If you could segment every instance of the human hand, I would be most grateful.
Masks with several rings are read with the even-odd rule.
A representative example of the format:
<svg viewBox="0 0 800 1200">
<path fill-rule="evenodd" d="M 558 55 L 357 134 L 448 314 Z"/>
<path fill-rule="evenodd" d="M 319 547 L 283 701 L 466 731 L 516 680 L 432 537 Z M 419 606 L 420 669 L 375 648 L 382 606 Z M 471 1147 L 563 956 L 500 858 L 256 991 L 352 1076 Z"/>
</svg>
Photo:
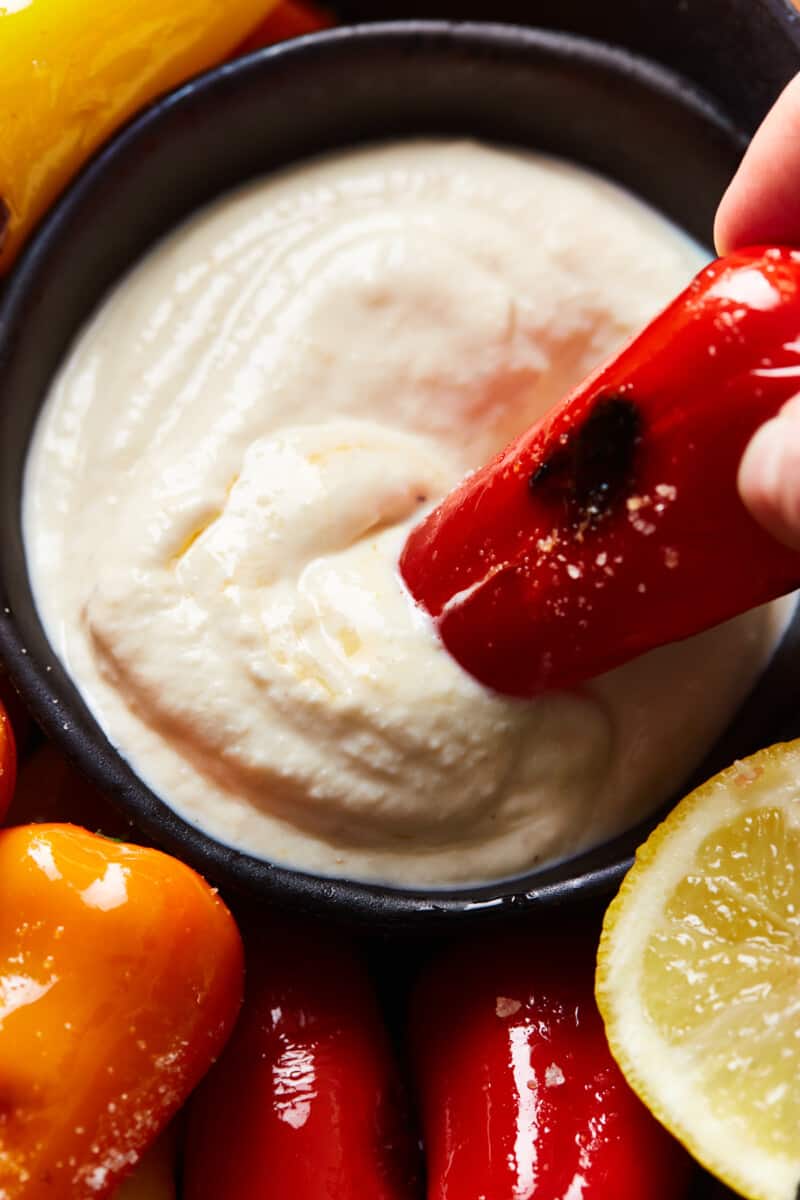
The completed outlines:
<svg viewBox="0 0 800 1200">
<path fill-rule="evenodd" d="M 724 254 L 749 245 L 772 243 L 800 246 L 800 74 L 785 89 L 754 136 L 738 170 L 720 204 L 716 218 L 714 234 L 718 253 Z M 754 517 L 776 538 L 800 550 L 800 366 L 798 370 L 798 395 L 788 402 L 775 417 L 762 425 L 749 442 L 740 465 L 738 482 L 741 498 Z"/>
</svg>

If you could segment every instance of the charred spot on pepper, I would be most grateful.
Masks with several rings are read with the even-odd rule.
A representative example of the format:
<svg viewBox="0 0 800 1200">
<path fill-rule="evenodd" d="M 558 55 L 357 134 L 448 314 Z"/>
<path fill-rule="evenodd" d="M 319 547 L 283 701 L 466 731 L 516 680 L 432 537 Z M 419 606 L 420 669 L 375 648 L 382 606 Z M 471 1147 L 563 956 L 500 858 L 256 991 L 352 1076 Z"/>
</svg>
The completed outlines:
<svg viewBox="0 0 800 1200">
<path fill-rule="evenodd" d="M 3 250 L 8 234 L 11 218 L 11 211 L 5 200 L 0 195 L 0 253 Z"/>
<path fill-rule="evenodd" d="M 595 507 L 599 515 L 605 511 L 630 481 L 636 450 L 641 434 L 641 420 L 639 410 L 632 401 L 616 394 L 597 402 L 576 436 L 575 496 L 579 504 L 588 508 Z"/>
<path fill-rule="evenodd" d="M 537 489 L 539 485 L 545 481 L 554 471 L 558 455 L 558 451 L 557 453 L 541 463 L 531 475 L 529 481 L 529 486 L 532 491 Z"/>
<path fill-rule="evenodd" d="M 529 491 L 538 498 L 551 498 L 565 503 L 571 511 L 571 518 L 576 527 L 584 529 L 595 524 L 606 515 L 616 500 L 625 490 L 631 479 L 637 446 L 641 437 L 641 417 L 636 404 L 627 397 L 616 394 L 600 396 L 578 429 L 571 433 L 564 444 L 560 445 L 537 466 L 528 479 Z"/>
</svg>

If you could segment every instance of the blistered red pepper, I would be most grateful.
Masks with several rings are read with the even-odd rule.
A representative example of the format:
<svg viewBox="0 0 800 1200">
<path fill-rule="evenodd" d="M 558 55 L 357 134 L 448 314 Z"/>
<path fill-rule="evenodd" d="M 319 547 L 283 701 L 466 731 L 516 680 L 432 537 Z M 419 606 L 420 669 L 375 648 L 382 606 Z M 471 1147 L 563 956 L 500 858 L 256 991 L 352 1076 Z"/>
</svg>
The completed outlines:
<svg viewBox="0 0 800 1200">
<path fill-rule="evenodd" d="M 562 933 L 538 938 L 528 933 L 463 945 L 440 956 L 421 979 L 413 996 L 411 1033 L 421 1107 L 428 1178 L 428 1200 L 682 1200 L 692 1173 L 690 1158 L 648 1112 L 628 1086 L 610 1054 L 593 994 L 593 945 L 588 937 Z"/>
<path fill-rule="evenodd" d="M 547 688 L 567 687 L 608 670 L 659 645 L 687 637 L 794 588 L 800 583 L 800 555 L 775 542 L 747 512 L 737 492 L 737 468 L 753 431 L 800 390 L 800 251 L 763 247 L 744 250 L 714 262 L 633 341 L 484 468 L 468 478 L 410 534 L 401 557 L 401 572 L 413 596 L 433 617 L 443 641 L 457 660 L 488 687 L 525 697 Z"/>
<path fill-rule="evenodd" d="M 417 1195 L 417 1150 L 387 1035 L 367 971 L 348 943 L 324 930 L 285 923 L 260 937 L 247 939 L 247 979 L 245 1003 L 232 1040 L 191 1104 L 185 1160 L 184 1200 L 370 1200 L 410 1200 Z"/>
</svg>

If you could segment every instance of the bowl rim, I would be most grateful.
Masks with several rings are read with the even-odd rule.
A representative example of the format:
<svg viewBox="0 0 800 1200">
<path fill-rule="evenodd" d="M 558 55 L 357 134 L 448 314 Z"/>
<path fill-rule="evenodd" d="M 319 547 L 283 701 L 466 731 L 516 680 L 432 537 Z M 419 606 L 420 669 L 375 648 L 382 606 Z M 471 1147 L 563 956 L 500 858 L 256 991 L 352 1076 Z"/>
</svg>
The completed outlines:
<svg viewBox="0 0 800 1200">
<path fill-rule="evenodd" d="M 273 863 L 224 844 L 177 815 L 138 778 L 92 718 L 93 734 L 89 737 L 62 709 L 50 686 L 54 662 L 40 662 L 27 651 L 0 577 L 0 656 L 12 681 L 37 720 L 74 763 L 150 838 L 216 882 L 261 900 L 361 924 L 427 932 L 469 919 L 494 918 L 608 894 L 621 880 L 632 860 L 632 848 L 604 863 L 579 869 L 585 853 L 568 860 L 581 874 L 548 881 L 547 874 L 559 864 L 551 864 L 511 879 L 452 888 L 410 888 L 322 876 Z M 466 22 L 405 20 L 341 27 L 263 49 L 203 73 L 148 105 L 101 147 L 42 221 L 9 278 L 0 302 L 0 371 L 13 338 L 15 325 L 31 290 L 41 286 L 48 257 L 63 228 L 89 202 L 96 187 L 153 136 L 167 115 L 178 107 L 212 104 L 230 82 L 284 68 L 306 70 L 315 62 L 355 43 L 364 51 L 389 44 L 432 52 L 455 46 L 469 53 L 508 55 L 545 54 L 628 77 L 673 103 L 680 103 L 741 148 L 747 139 L 711 98 L 679 74 L 623 48 L 589 38 L 514 25 Z M 641 837 L 663 817 L 663 808 L 641 825 Z M 69 681 L 75 708 L 82 707 L 75 685 Z"/>
</svg>

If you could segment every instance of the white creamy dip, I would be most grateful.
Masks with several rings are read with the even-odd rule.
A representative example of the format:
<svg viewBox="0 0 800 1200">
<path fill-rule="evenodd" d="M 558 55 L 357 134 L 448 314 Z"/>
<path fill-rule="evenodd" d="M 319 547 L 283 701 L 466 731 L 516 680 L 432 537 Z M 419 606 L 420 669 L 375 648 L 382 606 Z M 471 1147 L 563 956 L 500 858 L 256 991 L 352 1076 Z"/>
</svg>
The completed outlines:
<svg viewBox="0 0 800 1200">
<path fill-rule="evenodd" d="M 587 172 L 546 158 L 463 143 L 414 142 L 356 151 L 302 165 L 225 197 L 163 241 L 116 289 L 77 340 L 42 412 L 28 464 L 25 497 L 26 541 L 36 600 L 51 640 L 108 735 L 147 783 L 179 813 L 224 841 L 297 868 L 411 885 L 444 885 L 510 875 L 603 840 L 655 807 L 676 787 L 730 717 L 774 643 L 786 609 L 776 605 L 639 660 L 575 692 L 511 702 L 484 690 L 451 659 L 402 589 L 395 564 L 408 528 L 435 500 L 540 414 L 683 287 L 704 260 L 698 248 L 641 202 Z"/>
</svg>

